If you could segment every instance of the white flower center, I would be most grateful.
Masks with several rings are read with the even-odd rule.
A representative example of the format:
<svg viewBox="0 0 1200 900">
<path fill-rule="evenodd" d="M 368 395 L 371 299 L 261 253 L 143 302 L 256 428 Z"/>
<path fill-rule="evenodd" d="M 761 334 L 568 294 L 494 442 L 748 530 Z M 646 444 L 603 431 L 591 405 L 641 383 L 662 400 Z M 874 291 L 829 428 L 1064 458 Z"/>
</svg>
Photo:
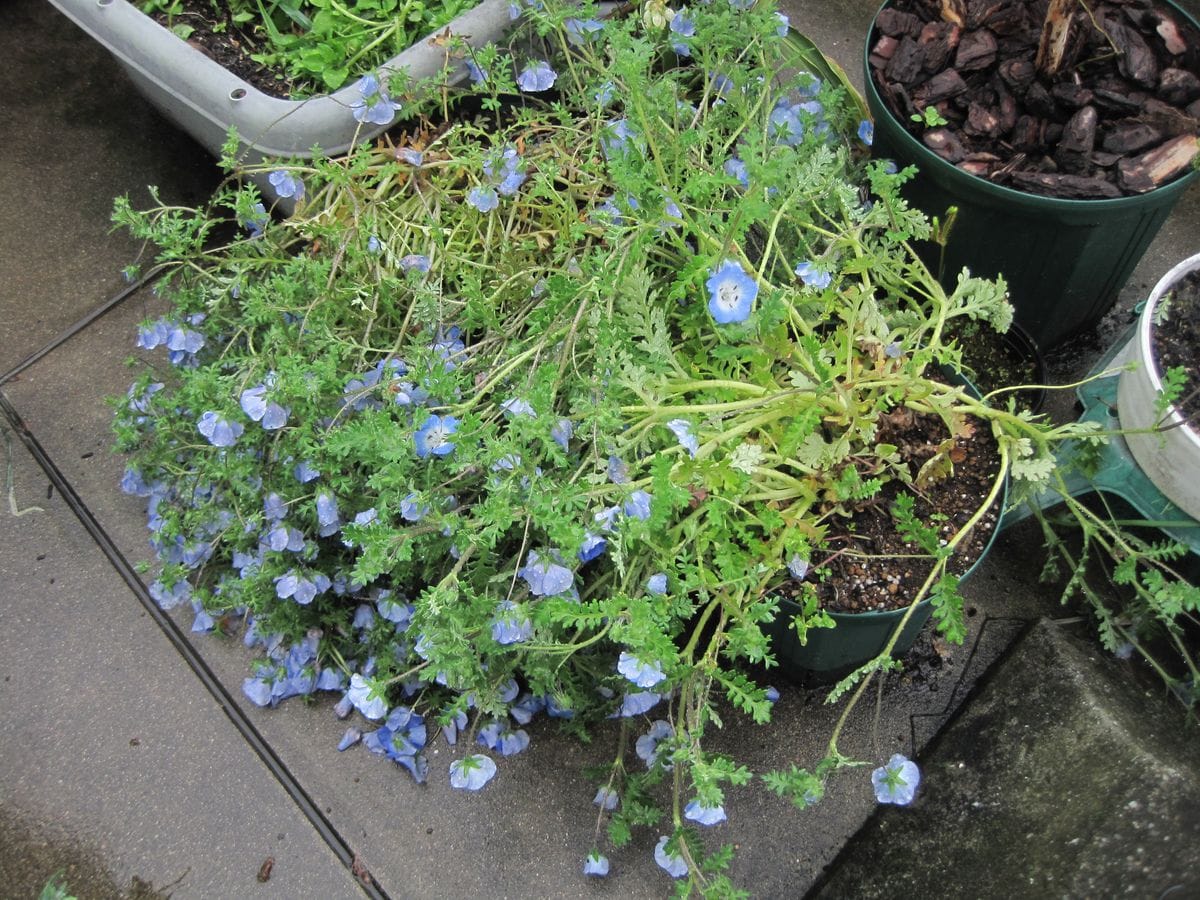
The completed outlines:
<svg viewBox="0 0 1200 900">
<path fill-rule="evenodd" d="M 721 281 L 717 288 L 717 303 L 724 309 L 730 311 L 735 310 L 740 304 L 742 296 L 742 287 L 737 283 L 731 280 Z"/>
</svg>

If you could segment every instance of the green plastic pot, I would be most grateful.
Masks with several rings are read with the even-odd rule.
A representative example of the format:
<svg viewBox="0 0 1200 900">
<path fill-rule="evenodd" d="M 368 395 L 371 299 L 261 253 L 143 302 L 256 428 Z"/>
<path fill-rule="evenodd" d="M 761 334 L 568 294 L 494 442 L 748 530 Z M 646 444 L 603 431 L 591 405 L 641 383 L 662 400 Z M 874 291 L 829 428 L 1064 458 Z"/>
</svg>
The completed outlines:
<svg viewBox="0 0 1200 900">
<path fill-rule="evenodd" d="M 877 656 L 883 649 L 906 612 L 907 606 L 896 610 L 853 613 L 828 612 L 836 627 L 808 630 L 804 645 L 790 624 L 802 610 L 799 605 L 787 598 L 781 598 L 779 611 L 774 620 L 764 628 L 782 672 L 797 681 L 830 680 L 848 673 Z M 932 602 L 925 600 L 918 604 L 892 650 L 892 657 L 901 657 L 909 651 L 932 612 Z M 1000 529 L 997 523 L 980 555 L 960 577 L 960 584 L 977 570 L 989 552 Z M 974 397 L 979 398 L 979 392 L 967 379 L 951 371 L 942 371 L 954 383 L 963 385 Z M 1000 512 L 1007 506 L 1008 483 L 1007 477 L 994 507 Z"/>
<path fill-rule="evenodd" d="M 915 164 L 919 173 L 904 189 L 906 200 L 929 215 L 944 218 L 950 206 L 959 209 L 945 252 L 941 277 L 945 287 L 953 287 L 962 268 L 984 277 L 1003 275 L 1008 284 L 1016 319 L 1044 349 L 1095 325 L 1115 301 L 1142 256 L 1179 199 L 1200 177 L 1197 170 L 1146 194 L 1103 200 L 1068 200 L 1036 196 L 997 185 L 967 173 L 933 153 L 905 129 L 885 105 L 877 89 L 868 57 L 877 35 L 873 24 L 866 44 L 864 66 L 867 104 L 875 124 L 872 156 L 895 161 L 902 168 Z M 940 249 L 932 245 L 920 248 L 928 264 L 937 266 Z M 1162 1 L 1197 29 L 1200 24 L 1176 4 Z"/>
</svg>

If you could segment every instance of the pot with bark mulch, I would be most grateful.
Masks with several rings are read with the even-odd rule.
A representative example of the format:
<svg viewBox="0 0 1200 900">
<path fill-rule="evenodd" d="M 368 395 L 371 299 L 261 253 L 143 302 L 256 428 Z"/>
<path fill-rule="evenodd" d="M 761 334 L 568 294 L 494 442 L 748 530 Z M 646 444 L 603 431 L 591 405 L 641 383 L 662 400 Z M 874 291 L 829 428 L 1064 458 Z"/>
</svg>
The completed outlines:
<svg viewBox="0 0 1200 900">
<path fill-rule="evenodd" d="M 1137 367 L 1121 374 L 1118 390 L 1118 413 L 1122 429 L 1152 429 L 1124 435 L 1134 459 L 1164 496 L 1192 518 L 1200 520 L 1200 252 L 1175 266 L 1160 279 L 1143 308 L 1131 349 Z M 1171 403 L 1159 402 L 1165 395 Z"/>
<path fill-rule="evenodd" d="M 999 471 L 999 452 L 987 426 L 967 429 L 955 437 L 954 464 L 948 476 L 926 484 L 905 485 L 895 481 L 886 484 L 880 494 L 864 504 L 829 537 L 827 557 L 796 573 L 775 591 L 781 607 L 777 616 L 765 629 L 782 672 L 797 681 L 828 681 L 844 676 L 881 653 L 936 564 L 934 557 L 897 526 L 897 499 L 913 498 L 912 514 L 919 521 L 933 523 L 943 542 L 981 513 L 950 558 L 945 572 L 960 583 L 974 573 L 992 547 L 1000 514 L 1007 501 L 1007 482 L 991 504 L 985 505 Z M 945 437 L 945 425 L 934 415 L 915 413 L 900 406 L 884 417 L 878 441 L 896 445 L 914 473 L 934 454 Z M 890 653 L 899 658 L 909 651 L 932 613 L 932 601 L 928 596 L 917 604 Z M 808 628 L 803 642 L 791 625 L 807 603 L 817 602 L 834 624 L 832 628 Z M 949 379 L 979 396 L 973 385 L 958 376 Z"/>
<path fill-rule="evenodd" d="M 1115 300 L 1132 271 L 1179 198 L 1200 176 L 1194 167 L 1200 148 L 1200 24 L 1168 0 L 1103 0 L 1090 6 L 1075 0 L 890 0 L 878 12 L 865 47 L 866 98 L 875 122 L 874 155 L 919 168 L 906 196 L 929 214 L 942 217 L 951 206 L 958 209 L 944 254 L 942 276 L 949 285 L 963 266 L 980 276 L 1004 275 L 1019 321 L 1043 348 L 1094 325 Z M 930 248 L 929 259 L 938 260 L 939 248 Z"/>
</svg>

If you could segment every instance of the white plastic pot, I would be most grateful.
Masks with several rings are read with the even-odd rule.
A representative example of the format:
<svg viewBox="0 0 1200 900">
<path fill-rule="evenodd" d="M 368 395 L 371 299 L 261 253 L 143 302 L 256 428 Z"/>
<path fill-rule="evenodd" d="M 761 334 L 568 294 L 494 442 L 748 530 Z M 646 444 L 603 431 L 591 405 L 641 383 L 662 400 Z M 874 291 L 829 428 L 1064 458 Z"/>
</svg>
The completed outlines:
<svg viewBox="0 0 1200 900">
<path fill-rule="evenodd" d="M 1200 254 L 1196 254 L 1173 267 L 1156 284 L 1143 309 L 1136 333 L 1127 352 L 1128 358 L 1138 364 L 1136 369 L 1121 373 L 1118 389 L 1118 415 L 1122 429 L 1155 429 L 1151 432 L 1125 434 L 1125 439 L 1137 463 L 1160 491 L 1179 508 L 1193 518 L 1200 519 L 1200 433 L 1174 408 L 1161 418 L 1156 411 L 1156 401 L 1162 390 L 1161 375 L 1152 352 L 1151 335 L 1159 302 L 1178 280 L 1189 272 L 1200 270 Z"/>
<path fill-rule="evenodd" d="M 349 107 L 360 95 L 353 82 L 331 94 L 296 101 L 267 96 L 161 26 L 126 0 L 49 0 L 59 10 L 115 56 L 139 90 L 158 109 L 217 157 L 231 126 L 236 126 L 243 145 L 244 162 L 257 162 L 266 156 L 311 158 L 314 145 L 330 156 L 343 153 L 356 142 L 371 140 L 387 126 L 359 125 Z M 476 48 L 499 39 L 512 27 L 507 0 L 485 0 L 436 32 L 440 35 L 447 29 Z M 430 40 L 432 34 L 382 65 L 381 70 L 406 70 L 414 80 L 434 75 L 446 65 L 446 49 Z"/>
</svg>

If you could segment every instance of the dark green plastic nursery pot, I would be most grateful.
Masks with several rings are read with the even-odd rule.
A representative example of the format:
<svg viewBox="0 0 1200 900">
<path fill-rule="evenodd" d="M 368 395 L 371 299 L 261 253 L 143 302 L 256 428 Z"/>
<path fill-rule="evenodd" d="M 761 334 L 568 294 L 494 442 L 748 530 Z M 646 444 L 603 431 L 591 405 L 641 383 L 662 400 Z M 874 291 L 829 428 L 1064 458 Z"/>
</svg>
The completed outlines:
<svg viewBox="0 0 1200 900">
<path fill-rule="evenodd" d="M 789 626 L 802 609 L 789 599 L 781 598 L 778 615 L 764 630 L 769 638 L 777 661 L 785 674 L 797 680 L 836 678 L 848 673 L 879 655 L 908 608 L 877 612 L 847 613 L 829 612 L 836 627 L 808 630 L 806 643 L 802 645 L 795 630 Z M 925 600 L 918 605 L 892 651 L 894 657 L 903 656 L 910 649 L 932 612 L 931 601 Z M 990 551 L 999 530 L 998 521 L 980 556 L 960 577 L 960 583 L 973 574 Z M 995 503 L 998 513 L 1007 506 L 1008 485 L 1007 478 Z M 961 376 L 947 373 L 954 383 L 962 384 L 978 399 L 979 393 L 971 383 Z"/>
<path fill-rule="evenodd" d="M 1030 195 L 994 184 L 966 173 L 936 155 L 910 134 L 886 107 L 875 85 L 868 56 L 877 36 L 873 25 L 864 52 L 866 98 L 875 126 L 872 156 L 895 161 L 902 168 L 916 164 L 919 174 L 904 187 L 906 200 L 929 215 L 943 218 L 951 205 L 959 210 L 946 250 L 942 282 L 949 289 L 964 266 L 977 276 L 1005 276 L 1017 319 L 1043 349 L 1094 325 L 1110 307 L 1178 200 L 1200 177 L 1196 170 L 1169 184 L 1142 195 L 1100 200 L 1067 200 Z M 1200 25 L 1175 3 L 1162 1 L 1196 28 Z M 937 247 L 928 247 L 928 264 L 937 264 Z"/>
</svg>

